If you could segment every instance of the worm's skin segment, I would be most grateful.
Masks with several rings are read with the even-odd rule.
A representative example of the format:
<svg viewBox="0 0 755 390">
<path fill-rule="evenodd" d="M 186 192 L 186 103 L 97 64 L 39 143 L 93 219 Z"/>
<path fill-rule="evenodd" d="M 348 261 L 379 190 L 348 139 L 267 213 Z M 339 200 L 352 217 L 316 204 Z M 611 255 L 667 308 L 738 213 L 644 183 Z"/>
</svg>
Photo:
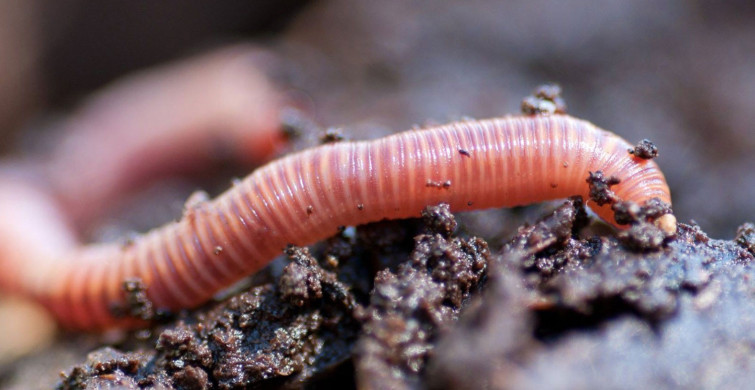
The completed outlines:
<svg viewBox="0 0 755 390">
<path fill-rule="evenodd" d="M 65 134 L 47 161 L 48 176 L 52 188 L 74 225 L 84 226 L 122 194 L 150 178 L 203 165 L 216 154 L 225 154 L 245 162 L 264 162 L 283 142 L 279 114 L 282 98 L 262 70 L 266 54 L 258 48 L 242 45 L 236 45 L 124 78 L 93 96 L 62 126 Z"/>
<path fill-rule="evenodd" d="M 424 206 L 445 202 L 455 211 L 520 205 L 577 195 L 588 196 L 587 172 L 601 170 L 622 180 L 611 189 L 622 199 L 640 203 L 655 197 L 670 204 L 669 188 L 655 162 L 634 157 L 626 151 L 632 146 L 622 139 L 587 122 L 562 115 L 549 116 L 520 116 L 455 123 L 423 130 L 415 130 L 372 141 L 329 144 L 287 156 L 262 167 L 214 200 L 189 205 L 182 220 L 154 230 L 129 245 L 74 246 L 67 255 L 46 259 L 28 259 L 11 267 L 17 289 L 43 302 L 67 327 L 93 329 L 125 324 L 111 315 L 110 306 L 125 301 L 121 288 L 125 279 L 140 278 L 147 288 L 147 294 L 157 308 L 174 309 L 194 307 L 209 299 L 219 290 L 267 265 L 287 244 L 306 245 L 335 234 L 339 226 L 418 216 Z M 590 205 L 606 221 L 613 221 L 610 207 Z M 40 264 L 51 268 L 40 273 Z"/>
</svg>

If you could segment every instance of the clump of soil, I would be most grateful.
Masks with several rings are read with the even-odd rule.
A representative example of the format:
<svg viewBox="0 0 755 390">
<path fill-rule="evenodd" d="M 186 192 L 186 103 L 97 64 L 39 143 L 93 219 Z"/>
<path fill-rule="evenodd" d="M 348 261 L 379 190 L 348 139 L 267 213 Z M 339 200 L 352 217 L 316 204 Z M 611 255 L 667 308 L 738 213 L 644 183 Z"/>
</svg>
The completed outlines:
<svg viewBox="0 0 755 390">
<path fill-rule="evenodd" d="M 658 250 L 639 252 L 612 237 L 579 238 L 572 205 L 566 204 L 537 225 L 521 229 L 517 237 L 489 262 L 489 281 L 486 289 L 462 316 L 458 325 L 440 339 L 425 376 L 432 388 L 636 388 L 747 387 L 754 378 L 755 359 L 747 345 L 753 345 L 755 337 L 752 332 L 755 304 L 751 299 L 754 283 L 753 255 L 738 242 L 711 239 L 696 226 L 680 224 L 677 238 Z"/>
<path fill-rule="evenodd" d="M 481 288 L 484 283 L 490 253 L 486 241 L 476 237 L 465 239 L 451 237 L 456 224 L 447 204 L 428 208 L 422 213 L 430 232 L 415 237 L 415 247 L 408 260 L 395 271 L 385 270 L 377 274 L 369 306 L 363 319 L 364 323 L 355 354 L 355 362 L 359 388 L 399 388 L 420 386 L 426 362 L 433 352 L 436 340 L 443 330 L 452 326 L 470 297 Z"/>
<path fill-rule="evenodd" d="M 284 269 L 277 284 L 267 284 L 253 288 L 211 308 L 193 313 L 160 331 L 153 350 L 139 353 L 122 353 L 106 348 L 93 353 L 85 364 L 73 368 L 64 378 L 58 389 L 97 388 L 107 382 L 131 388 L 156 387 L 160 388 L 221 389 L 238 388 L 271 381 L 281 384 L 311 383 L 319 375 L 335 368 L 349 358 L 359 327 L 355 317 L 356 300 L 345 284 L 339 281 L 333 272 L 323 270 L 305 248 L 291 247 L 285 250 L 291 262 Z"/>
<path fill-rule="evenodd" d="M 324 267 L 306 249 L 292 246 L 285 251 L 290 261 L 276 282 L 253 288 L 213 307 L 190 314 L 159 331 L 154 349 L 142 344 L 138 352 L 121 352 L 108 347 L 92 352 L 84 364 L 78 365 L 66 373 L 58 389 L 96 388 L 103 385 L 131 388 L 151 387 L 205 389 L 257 386 L 296 386 L 315 383 L 324 378 L 330 383 L 354 381 L 350 375 L 329 375 L 348 365 L 355 344 L 358 376 L 373 383 L 381 383 L 385 380 L 418 380 L 438 332 L 457 318 L 463 305 L 482 284 L 489 255 L 486 243 L 480 238 L 460 239 L 452 236 L 456 223 L 447 205 L 427 208 L 423 213 L 426 233 L 415 237 L 414 249 L 408 261 L 398 266 L 396 273 L 386 270 L 378 272 L 371 298 L 363 307 L 354 291 L 366 293 L 355 280 L 359 277 L 349 266 L 363 239 L 349 240 L 345 232 L 329 241 L 324 252 Z M 382 240 L 372 240 L 373 245 L 400 248 L 396 239 L 384 234 L 386 222 L 359 229 L 369 239 L 380 233 Z M 403 368 L 398 378 L 383 378 L 385 364 L 398 364 Z M 388 250 L 360 251 L 363 258 L 378 258 Z M 139 283 L 131 282 L 127 285 L 137 299 L 140 295 Z M 149 307 L 141 300 L 135 299 L 137 308 Z M 395 230 L 405 237 L 406 228 Z M 362 273 L 361 278 L 371 278 L 375 275 Z M 414 222 L 404 222 L 410 231 Z"/>
<path fill-rule="evenodd" d="M 626 247 L 638 251 L 648 250 L 652 251 L 658 249 L 674 235 L 676 220 L 672 219 L 671 226 L 665 229 L 660 225 L 653 223 L 662 217 L 672 213 L 671 206 L 657 198 L 652 198 L 641 205 L 631 201 L 623 201 L 609 188 L 621 182 L 616 176 L 605 177 L 602 171 L 590 172 L 587 180 L 590 190 L 589 195 L 591 200 L 600 206 L 609 204 L 614 212 L 614 220 L 621 225 L 630 225 L 628 229 L 619 232 L 617 236 Z"/>
<path fill-rule="evenodd" d="M 629 149 L 628 152 L 633 155 L 639 158 L 644 159 L 652 159 L 658 157 L 658 149 L 656 145 L 651 141 L 647 139 L 643 139 L 636 145 L 634 149 Z"/>
</svg>

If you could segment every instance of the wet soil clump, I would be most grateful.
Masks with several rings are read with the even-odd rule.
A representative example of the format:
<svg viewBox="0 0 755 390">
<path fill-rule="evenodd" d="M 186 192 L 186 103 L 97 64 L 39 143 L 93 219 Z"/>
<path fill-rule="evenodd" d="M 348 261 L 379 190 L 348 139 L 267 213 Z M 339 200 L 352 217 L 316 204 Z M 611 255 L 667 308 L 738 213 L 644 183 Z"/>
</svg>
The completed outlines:
<svg viewBox="0 0 755 390">
<path fill-rule="evenodd" d="M 467 239 L 451 237 L 456 223 L 447 205 L 426 208 L 422 214 L 430 232 L 415 237 L 415 247 L 407 262 L 400 265 L 396 271 L 385 270 L 378 273 L 355 353 L 355 361 L 359 388 L 420 388 L 427 359 L 432 356 L 437 338 L 456 321 L 468 300 L 484 283 L 490 253 L 486 241 L 475 237 Z"/>
<path fill-rule="evenodd" d="M 712 388 L 746 388 L 754 378 L 755 360 L 749 347 L 755 340 L 752 330 L 755 305 L 750 297 L 755 290 L 753 254 L 736 242 L 710 239 L 699 227 L 681 224 L 676 238 L 657 250 L 638 252 L 615 238 L 605 237 L 578 238 L 576 230 L 570 235 L 562 234 L 572 218 L 569 206 L 565 205 L 536 226 L 521 229 L 517 237 L 489 262 L 489 285 L 462 316 L 457 326 L 442 337 L 429 364 L 426 376 L 432 388 L 689 388 L 702 386 Z M 545 235 L 539 226 L 551 226 Z"/>
<path fill-rule="evenodd" d="M 647 139 L 643 139 L 636 145 L 634 149 L 629 149 L 628 152 L 633 155 L 639 158 L 644 159 L 652 159 L 658 157 L 658 147 L 651 141 Z"/>
</svg>

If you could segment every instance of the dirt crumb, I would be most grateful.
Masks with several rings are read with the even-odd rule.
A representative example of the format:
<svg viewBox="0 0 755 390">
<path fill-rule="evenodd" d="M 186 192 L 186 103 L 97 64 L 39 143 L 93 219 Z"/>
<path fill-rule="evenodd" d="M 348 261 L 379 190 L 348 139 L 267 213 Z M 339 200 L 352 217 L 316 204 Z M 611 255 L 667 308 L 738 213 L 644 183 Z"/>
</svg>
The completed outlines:
<svg viewBox="0 0 755 390">
<path fill-rule="evenodd" d="M 178 371 L 172 375 L 171 379 L 176 388 L 190 390 L 205 390 L 210 389 L 211 384 L 209 381 L 207 372 L 197 367 L 190 366 Z"/>
<path fill-rule="evenodd" d="M 352 310 L 356 304 L 347 286 L 340 282 L 335 274 L 322 268 L 310 254 L 308 248 L 289 246 L 285 251 L 291 262 L 284 269 L 278 283 L 278 289 L 283 300 L 295 306 L 300 307 L 322 299 L 324 294 L 328 294 L 329 301 L 340 303 L 348 310 Z"/>
<path fill-rule="evenodd" d="M 336 143 L 345 140 L 345 137 L 342 129 L 338 128 L 328 128 L 319 136 L 319 140 L 321 144 Z"/>
<path fill-rule="evenodd" d="M 673 213 L 673 211 L 670 204 L 662 201 L 658 198 L 650 198 L 642 207 L 642 213 L 648 218 L 652 220 L 656 219 L 664 215 Z"/>
<path fill-rule="evenodd" d="M 662 247 L 664 241 L 667 237 L 663 230 L 650 223 L 644 222 L 634 224 L 627 229 L 619 232 L 617 236 L 621 242 L 626 248 L 639 251 L 648 250 L 656 250 Z"/>
<path fill-rule="evenodd" d="M 586 180 L 590 188 L 589 197 L 600 206 L 607 204 L 611 204 L 619 201 L 618 196 L 609 188 L 612 186 L 620 183 L 620 179 L 614 176 L 605 177 L 602 171 L 593 172 L 589 172 L 589 176 Z"/>
<path fill-rule="evenodd" d="M 735 242 L 747 250 L 755 256 L 755 224 L 751 223 L 745 223 L 738 228 L 736 234 L 735 238 Z"/>
<path fill-rule="evenodd" d="M 670 205 L 656 198 L 652 198 L 642 205 L 629 201 L 618 201 L 611 205 L 615 220 L 619 225 L 632 225 L 626 230 L 619 232 L 618 239 L 628 248 L 634 250 L 655 250 L 660 248 L 664 242 L 676 234 L 675 218 L 670 221 L 674 226 L 666 226 L 664 216 L 671 216 L 672 211 Z"/>
<path fill-rule="evenodd" d="M 432 233 L 440 234 L 444 237 L 447 238 L 451 236 L 457 228 L 457 224 L 448 204 L 442 204 L 435 206 L 429 206 L 422 210 L 421 215 L 426 226 L 430 231 Z"/>
<path fill-rule="evenodd" d="M 170 316 L 165 311 L 156 310 L 151 300 L 147 297 L 146 288 L 141 280 L 137 278 L 124 280 L 122 288 L 125 294 L 126 302 L 121 305 L 114 305 L 110 308 L 114 315 L 122 317 L 127 316 L 137 318 L 146 321 L 158 320 L 163 320 Z"/>
<path fill-rule="evenodd" d="M 141 353 L 123 353 L 109 347 L 105 347 L 89 354 L 85 365 L 74 367 L 70 373 L 64 375 L 56 389 L 63 390 L 93 389 L 108 388 L 139 389 L 138 381 L 135 377 L 149 359 L 150 355 Z"/>
<path fill-rule="evenodd" d="M 642 205 L 632 201 L 619 201 L 611 205 L 614 215 L 616 223 L 623 225 L 641 222 L 651 222 L 667 214 L 671 214 L 672 210 L 669 204 L 664 202 L 657 198 L 652 198 Z"/>
<path fill-rule="evenodd" d="M 521 104 L 521 110 L 524 115 L 541 115 L 566 114 L 566 104 L 561 95 L 561 87 L 555 84 L 545 84 L 536 87 L 532 94 L 524 98 Z"/>
<path fill-rule="evenodd" d="M 323 270 L 317 265 L 317 261 L 309 255 L 309 249 L 290 246 L 286 250 L 286 254 L 292 262 L 283 269 L 283 273 L 278 281 L 278 289 L 281 294 L 281 298 L 295 306 L 302 306 L 312 300 L 322 298 L 322 286 Z"/>
<path fill-rule="evenodd" d="M 631 201 L 618 201 L 612 205 L 612 209 L 614 212 L 614 220 L 621 225 L 626 225 L 638 222 L 642 219 L 642 213 L 643 215 L 642 207 L 637 202 Z"/>
<path fill-rule="evenodd" d="M 633 149 L 629 149 L 628 152 L 633 155 L 642 159 L 652 159 L 658 156 L 658 149 L 656 145 L 651 141 L 647 139 L 643 139 Z"/>
<path fill-rule="evenodd" d="M 529 248 L 527 250 L 538 252 L 546 248 L 559 243 L 563 243 L 570 239 L 574 232 L 586 224 L 586 214 L 584 210 L 584 205 L 580 197 L 576 197 L 570 199 L 546 217 L 541 219 L 532 226 L 525 226 L 520 228 L 515 238 L 511 240 L 509 244 L 521 249 Z"/>
</svg>

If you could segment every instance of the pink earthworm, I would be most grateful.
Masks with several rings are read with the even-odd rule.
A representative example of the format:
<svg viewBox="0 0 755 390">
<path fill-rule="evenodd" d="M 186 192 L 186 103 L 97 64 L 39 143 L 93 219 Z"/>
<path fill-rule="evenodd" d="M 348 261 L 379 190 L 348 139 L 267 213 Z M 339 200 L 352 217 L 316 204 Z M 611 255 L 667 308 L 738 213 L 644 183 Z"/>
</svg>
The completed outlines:
<svg viewBox="0 0 755 390">
<path fill-rule="evenodd" d="M 265 162 L 284 141 L 280 126 L 280 112 L 282 97 L 263 71 L 266 66 L 273 67 L 275 59 L 264 51 L 251 45 L 236 45 L 125 77 L 90 97 L 76 113 L 62 125 L 61 140 L 44 164 L 51 190 L 66 211 L 68 218 L 78 227 L 85 226 L 130 190 L 159 176 L 201 168 L 213 157 L 228 157 L 247 163 Z"/>
<path fill-rule="evenodd" d="M 377 140 L 329 144 L 292 154 L 259 168 L 214 200 L 189 202 L 182 219 L 149 232 L 128 245 L 106 244 L 82 246 L 55 226 L 50 226 L 53 248 L 42 249 L 22 231 L 36 225 L 32 215 L 17 233 L 16 256 L 24 261 L 0 263 L 4 270 L 0 284 L 36 299 L 50 309 L 64 326 L 76 329 L 100 329 L 113 326 L 132 326 L 135 322 L 112 316 L 111 306 L 124 303 L 123 281 L 138 277 L 147 288 L 146 294 L 157 308 L 172 310 L 196 307 L 227 286 L 265 266 L 289 244 L 307 245 L 337 233 L 339 226 L 357 225 L 379 220 L 416 217 L 424 206 L 446 202 L 456 211 L 520 205 L 577 195 L 588 196 L 587 173 L 599 170 L 622 181 L 611 188 L 620 199 L 642 203 L 654 197 L 670 204 L 669 187 L 655 162 L 635 157 L 626 151 L 632 147 L 621 138 L 590 123 L 564 115 L 545 116 L 515 116 L 475 121 L 464 121 L 426 129 L 408 131 Z M 613 221 L 611 208 L 587 202 L 605 221 Z M 29 189 L 24 197 L 30 202 L 44 194 Z M 38 220 L 48 220 L 50 211 L 36 210 Z M 14 206 L 0 212 L 24 213 L 23 207 Z M 676 224 L 664 224 L 667 233 L 674 233 Z"/>
</svg>

